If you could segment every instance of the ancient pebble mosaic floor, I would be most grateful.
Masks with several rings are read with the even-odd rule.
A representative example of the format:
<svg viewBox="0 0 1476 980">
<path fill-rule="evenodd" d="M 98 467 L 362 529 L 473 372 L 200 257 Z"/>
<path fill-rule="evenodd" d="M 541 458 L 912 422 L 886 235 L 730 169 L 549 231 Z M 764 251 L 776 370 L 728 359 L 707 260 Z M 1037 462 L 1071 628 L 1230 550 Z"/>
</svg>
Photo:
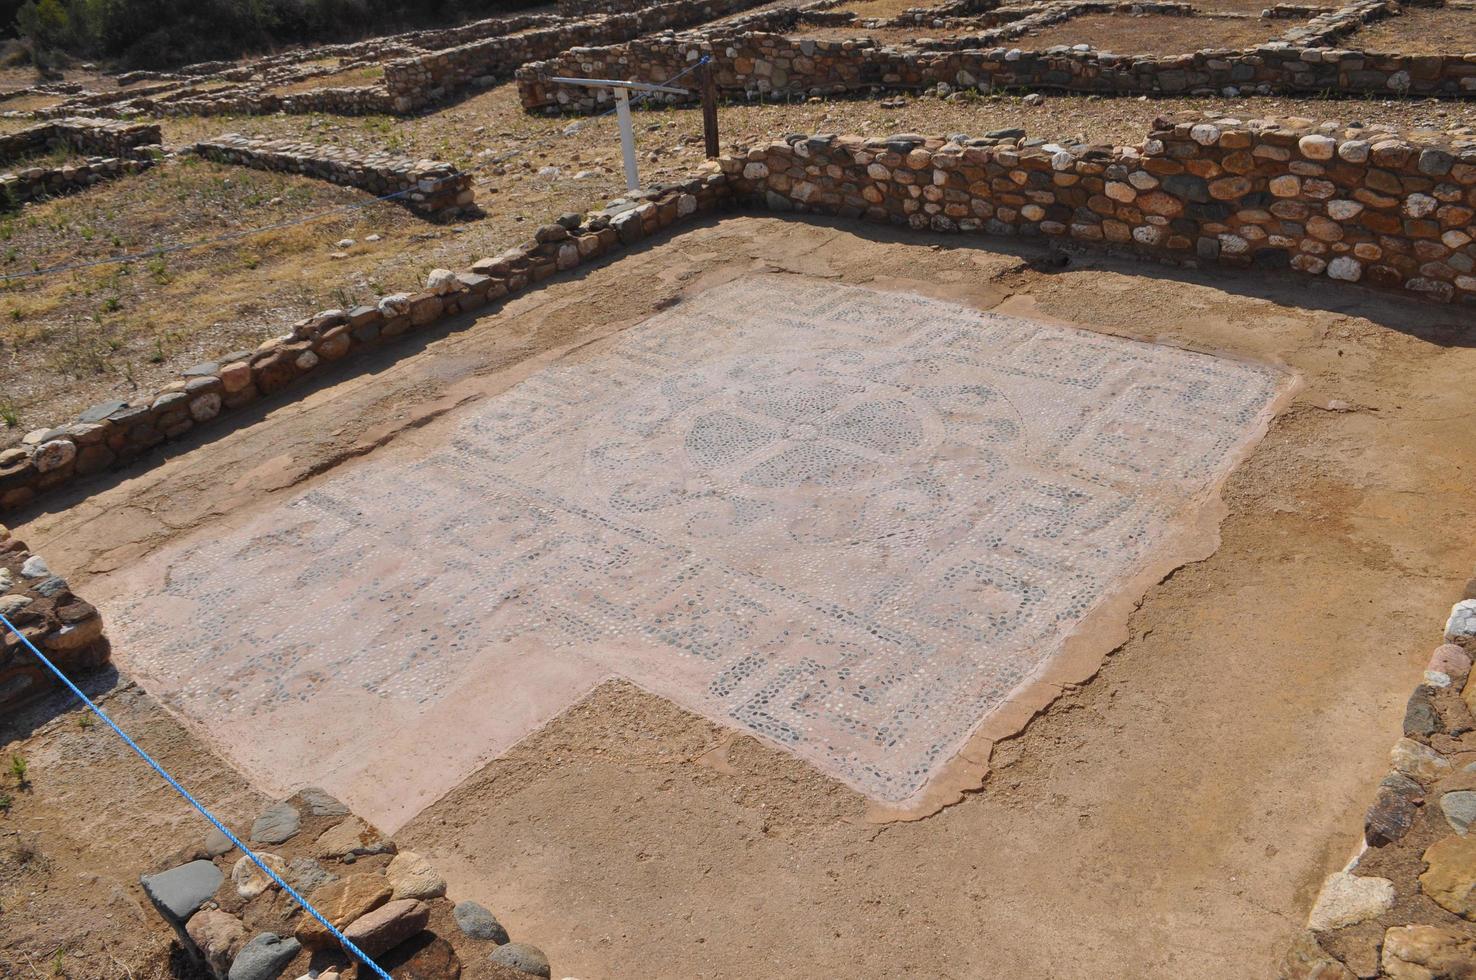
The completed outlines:
<svg viewBox="0 0 1476 980">
<path fill-rule="evenodd" d="M 1044 666 L 1086 614 L 1145 567 L 1171 527 L 1188 520 L 1260 430 L 1288 378 L 1268 367 L 977 311 L 942 301 L 794 277 L 762 276 L 714 288 L 629 330 L 605 353 L 557 364 L 469 410 L 443 449 L 413 462 L 365 462 L 340 471 L 234 529 L 181 543 L 128 572 L 131 592 L 108 609 L 118 659 L 158 696 L 203 727 L 255 777 L 282 790 L 317 782 L 391 830 L 611 674 L 626 677 L 708 717 L 779 744 L 880 802 L 906 801 L 964 744 L 981 719 Z"/>
</svg>

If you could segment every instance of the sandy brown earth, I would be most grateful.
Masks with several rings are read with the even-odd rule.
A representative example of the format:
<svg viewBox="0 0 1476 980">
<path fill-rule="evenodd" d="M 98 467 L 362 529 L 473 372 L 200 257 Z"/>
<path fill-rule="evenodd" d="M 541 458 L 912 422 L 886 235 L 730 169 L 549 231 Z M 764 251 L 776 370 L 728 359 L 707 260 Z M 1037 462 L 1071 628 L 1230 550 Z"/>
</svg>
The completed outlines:
<svg viewBox="0 0 1476 980">
<path fill-rule="evenodd" d="M 1416 54 L 1461 53 L 1476 50 L 1476 9 L 1456 8 L 1429 9 L 1409 8 L 1397 17 L 1387 18 L 1361 28 L 1347 39 L 1346 45 L 1367 51 Z"/>
<path fill-rule="evenodd" d="M 1265 21 L 1252 17 L 1229 17 L 1109 14 L 1092 14 L 1064 21 L 1014 39 L 1011 43 L 1025 50 L 1038 50 L 1059 45 L 1088 44 L 1098 50 L 1126 54 L 1179 54 L 1210 48 L 1243 49 L 1271 40 L 1286 30 L 1286 24 L 1278 21 Z"/>
<path fill-rule="evenodd" d="M 157 980 L 195 976 L 173 946 L 174 939 L 137 884 L 139 875 L 208 829 L 205 820 L 174 794 L 101 723 L 60 695 L 48 702 L 0 720 L 0 743 L 7 772 L 0 782 L 0 795 L 10 797 L 9 812 L 0 816 L 0 976 L 18 978 L 68 978 L 72 980 Z M 100 705 L 149 752 L 225 820 L 249 820 L 268 802 L 137 687 L 99 678 Z M 15 756 L 24 759 L 29 786 L 21 790 L 8 769 Z"/>
<path fill-rule="evenodd" d="M 1116 334 L 1270 361 L 1299 372 L 1306 386 L 1223 491 L 1229 511 L 1218 552 L 1149 588 L 1120 645 L 1093 681 L 1070 689 L 1021 736 L 995 747 L 984 789 L 926 820 L 871 824 L 865 801 L 785 754 L 717 728 L 625 684 L 607 685 L 415 819 L 399 836 L 449 874 L 453 892 L 484 894 L 512 932 L 548 949 L 561 973 L 585 977 L 1269 977 L 1325 874 L 1345 861 L 1413 681 L 1434 641 L 1434 625 L 1472 569 L 1472 548 L 1459 530 L 1471 506 L 1468 469 L 1476 443 L 1464 381 L 1476 360 L 1462 313 L 1326 284 L 1232 273 L 1201 275 L 1084 255 L 1063 272 L 1043 273 L 999 241 L 924 236 L 762 217 L 714 222 L 546 286 L 491 316 L 455 324 L 394 364 L 387 358 L 295 403 L 266 403 L 251 426 L 62 498 L 19 530 L 79 587 L 165 542 L 268 507 L 282 493 L 337 465 L 374 466 L 376 455 L 426 451 L 455 423 L 458 407 L 504 389 L 526 371 L 642 320 L 686 291 L 746 271 L 775 271 L 927 292 L 983 308 L 1049 317 Z"/>
</svg>

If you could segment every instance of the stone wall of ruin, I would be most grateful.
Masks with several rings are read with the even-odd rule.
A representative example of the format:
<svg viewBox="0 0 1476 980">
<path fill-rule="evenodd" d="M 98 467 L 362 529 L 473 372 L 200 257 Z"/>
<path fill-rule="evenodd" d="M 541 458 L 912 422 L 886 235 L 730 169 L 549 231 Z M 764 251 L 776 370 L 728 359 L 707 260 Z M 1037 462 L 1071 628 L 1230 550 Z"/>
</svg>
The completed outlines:
<svg viewBox="0 0 1476 980">
<path fill-rule="evenodd" d="M 107 665 L 110 653 L 100 614 L 94 607 L 73 595 L 66 580 L 54 574 L 42 558 L 31 553 L 24 542 L 12 536 L 7 528 L 0 524 L 0 612 L 70 678 L 75 679 Z M 59 687 L 59 682 L 9 630 L 0 626 L 0 711 L 10 710 L 21 703 Z M 52 448 L 47 452 L 64 452 L 68 450 Z"/>
<path fill-rule="evenodd" d="M 1357 977 L 1400 979 L 1468 976 L 1476 961 L 1476 899 L 1471 883 L 1476 875 L 1476 719 L 1476 681 L 1472 675 L 1472 656 L 1476 651 L 1476 582 L 1473 578 L 1447 620 L 1443 645 L 1436 648 L 1406 705 L 1401 737 L 1390 753 L 1390 771 L 1380 782 L 1365 816 L 1363 837 L 1347 866 L 1326 878 L 1306 924 L 1287 955 L 1280 974 L 1283 980 L 1353 980 Z"/>
<path fill-rule="evenodd" d="M 564 52 L 546 61 L 527 64 L 517 72 L 520 102 L 526 109 L 589 112 L 600 109 L 609 93 L 552 83 L 551 77 L 623 77 L 660 82 L 705 56 L 710 57 L 720 94 L 730 98 L 829 96 L 871 91 L 919 90 L 942 85 L 984 90 L 1019 88 L 1093 93 L 1167 95 L 1240 93 L 1471 97 L 1476 93 L 1476 54 L 1417 55 L 1368 53 L 1325 47 L 1333 22 L 1305 27 L 1309 37 L 1300 42 L 1277 41 L 1244 51 L 1209 50 L 1174 56 L 1145 57 L 1058 48 L 1026 52 L 1004 43 L 1004 36 L 947 39 L 916 47 L 878 46 L 859 29 L 857 40 L 831 41 L 788 37 L 777 33 L 693 33 Z M 1029 28 L 1024 21 L 995 33 L 1007 36 Z M 1063 19 L 1060 11 L 1031 16 Z"/>
<path fill-rule="evenodd" d="M 228 134 L 195 144 L 194 149 L 200 156 L 219 162 L 271 171 L 295 173 L 365 190 L 377 196 L 400 194 L 404 203 L 419 213 L 448 218 L 471 212 L 475 203 L 471 175 L 443 162 L 416 160 L 387 153 L 362 154 L 345 148 L 321 146 L 300 141 L 255 139 L 235 134 Z"/>
<path fill-rule="evenodd" d="M 75 192 L 105 181 L 140 172 L 150 166 L 153 158 L 145 148 L 157 148 L 161 138 L 159 126 L 90 119 L 68 118 L 31 127 L 0 137 L 0 160 L 12 159 L 45 152 L 59 143 L 79 153 L 100 154 L 81 162 L 58 167 L 31 166 L 0 174 L 0 208 L 15 207 L 28 202 Z"/>
<path fill-rule="evenodd" d="M 1141 147 L 1019 146 L 1017 141 L 869 140 L 853 137 L 796 138 L 751 149 L 746 157 L 722 161 L 739 199 L 762 206 L 862 218 L 937 231 L 1023 236 L 1114 246 L 1184 261 L 1288 267 L 1302 273 L 1410 292 L 1441 301 L 1476 303 L 1476 140 L 1428 147 L 1376 132 L 1313 126 L 1310 122 L 1178 121 L 1162 117 Z"/>
<path fill-rule="evenodd" d="M 28 432 L 19 446 L 0 452 L 0 511 L 23 508 L 57 487 L 145 458 L 153 448 L 222 419 L 258 400 L 320 375 L 333 364 L 463 313 L 480 311 L 553 276 L 622 249 L 681 220 L 715 211 L 729 202 L 728 181 L 718 173 L 632 195 L 630 199 L 589 217 L 541 227 L 533 241 L 477 262 L 460 275 L 442 269 L 432 273 L 427 288 L 416 293 L 387 295 L 373 305 L 326 311 L 295 323 L 286 335 L 265 342 L 253 351 L 242 351 L 188 369 L 180 379 L 151 396 L 94 405 L 72 423 Z"/>
<path fill-rule="evenodd" d="M 858 218 L 942 233 L 975 233 L 1112 249 L 1179 264 L 1276 268 L 1476 307 L 1476 141 L 1453 137 L 1441 146 L 1417 144 L 1381 132 L 1292 121 L 1161 119 L 1144 144 L 1129 147 L 1063 146 L 1011 135 L 952 142 L 922 138 L 795 137 L 717 161 L 718 172 L 637 195 L 601 213 L 540 228 L 535 241 L 474 264 L 462 275 L 439 269 L 423 291 L 383 297 L 377 304 L 319 313 L 259 347 L 196 366 L 152 397 L 96 405 L 71 424 L 32 431 L 17 448 L 0 453 L 0 510 L 24 508 L 52 489 L 139 459 L 157 446 L 316 375 L 335 362 L 461 313 L 478 311 L 559 272 L 606 255 L 685 218 L 738 204 L 773 210 Z"/>
<path fill-rule="evenodd" d="M 509 77 L 521 64 L 552 58 L 572 48 L 616 43 L 655 31 L 678 29 L 702 23 L 759 5 L 764 0 L 675 0 L 625 13 L 602 15 L 503 37 L 492 38 L 414 57 L 392 61 L 385 64 L 385 84 L 395 112 L 408 112 L 436 102 L 482 78 Z"/>
<path fill-rule="evenodd" d="M 549 977 L 547 956 L 536 946 L 514 941 L 492 912 L 474 901 L 451 902 L 446 880 L 424 857 L 404 849 L 323 790 L 309 787 L 263 811 L 251 824 L 230 828 L 260 859 L 380 967 L 396 977 L 453 980 L 463 975 L 482 977 Z M 159 915 L 173 928 L 187 957 L 203 975 L 217 979 L 367 976 L 320 922 L 308 915 L 218 829 L 196 831 L 140 882 Z"/>
<path fill-rule="evenodd" d="M 47 151 L 53 145 L 60 143 L 80 153 L 103 156 L 129 156 L 140 152 L 142 147 L 159 145 L 162 139 L 159 125 L 86 118 L 63 118 L 0 136 L 0 162 Z"/>
<path fill-rule="evenodd" d="M 30 167 L 11 173 L 0 174 L 0 209 L 80 191 L 99 183 L 143 171 L 152 164 L 147 159 L 95 158 L 81 163 L 54 168 Z"/>
</svg>

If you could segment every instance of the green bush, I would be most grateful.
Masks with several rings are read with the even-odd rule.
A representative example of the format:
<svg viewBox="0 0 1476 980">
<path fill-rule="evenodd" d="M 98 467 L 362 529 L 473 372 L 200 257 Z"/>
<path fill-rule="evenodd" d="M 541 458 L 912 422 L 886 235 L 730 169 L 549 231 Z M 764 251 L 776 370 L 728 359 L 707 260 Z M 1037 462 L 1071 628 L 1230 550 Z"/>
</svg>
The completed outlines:
<svg viewBox="0 0 1476 980">
<path fill-rule="evenodd" d="M 13 32 L 30 40 L 38 49 L 63 51 L 77 56 L 109 59 L 124 67 L 167 68 L 199 61 L 225 59 L 289 44 L 351 40 L 379 33 L 510 11 L 532 5 L 533 0 L 422 0 L 416 4 L 389 0 L 24 0 L 0 0 L 0 16 Z"/>
</svg>

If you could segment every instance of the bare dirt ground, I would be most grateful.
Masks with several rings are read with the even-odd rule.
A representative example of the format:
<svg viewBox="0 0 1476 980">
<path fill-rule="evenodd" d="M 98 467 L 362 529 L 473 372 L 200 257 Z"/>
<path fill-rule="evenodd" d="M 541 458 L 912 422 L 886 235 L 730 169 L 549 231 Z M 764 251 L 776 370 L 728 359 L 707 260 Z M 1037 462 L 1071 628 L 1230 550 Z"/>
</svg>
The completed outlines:
<svg viewBox="0 0 1476 980">
<path fill-rule="evenodd" d="M 1430 9 L 1407 8 L 1399 15 L 1362 27 L 1344 42 L 1365 51 L 1416 54 L 1466 52 L 1476 50 L 1476 10 L 1452 8 Z"/>
<path fill-rule="evenodd" d="M 1306 386 L 1223 490 L 1229 512 L 1218 552 L 1151 587 L 1097 678 L 1071 689 L 1021 736 L 996 746 L 983 790 L 925 820 L 869 824 L 864 800 L 787 755 L 724 732 L 628 685 L 606 685 L 410 823 L 399 836 L 449 874 L 453 889 L 486 895 L 512 931 L 550 950 L 561 973 L 582 976 L 1269 977 L 1325 874 L 1345 860 L 1410 687 L 1436 639 L 1431 625 L 1469 575 L 1473 554 L 1456 529 L 1471 507 L 1468 470 L 1476 442 L 1463 382 L 1476 364 L 1470 328 L 1460 312 L 1292 278 L 1168 272 L 1149 265 L 1082 256 L 1064 271 L 1043 274 L 997 242 L 757 217 L 708 223 L 515 300 L 504 312 L 451 327 L 393 364 L 387 359 L 296 402 L 263 404 L 251 426 L 59 500 L 19 530 L 87 595 L 88 583 L 166 542 L 252 513 L 334 465 L 373 466 L 377 455 L 427 451 L 455 423 L 458 407 L 504 389 L 529 369 L 640 321 L 687 290 L 745 271 L 792 273 L 932 294 L 1001 312 L 1052 317 L 1110 333 L 1275 362 L 1300 373 Z"/>
<path fill-rule="evenodd" d="M 1089 14 L 1052 25 L 1038 32 L 1032 32 L 1013 40 L 1014 45 L 1027 50 L 1038 50 L 1058 45 L 1088 44 L 1098 50 L 1126 54 L 1177 54 L 1212 48 L 1242 49 L 1270 40 L 1287 30 L 1284 23 L 1248 17 L 1230 17 L 1106 14 Z"/>
<path fill-rule="evenodd" d="M 911 0 L 856 0 L 856 2 L 847 3 L 832 9 L 836 12 L 852 13 L 859 17 L 883 19 L 895 17 L 910 9 L 928 4 Z"/>
<path fill-rule="evenodd" d="M 1193 6 L 1200 11 L 1215 13 L 1224 12 L 1247 14 L 1258 17 L 1262 11 L 1266 9 L 1268 5 L 1261 0 L 1193 0 Z M 1336 4 L 1329 3 L 1328 9 L 1336 9 Z M 1284 26 L 1296 21 L 1283 21 Z"/>
<path fill-rule="evenodd" d="M 0 723 L 0 743 L 8 772 L 0 789 L 10 800 L 9 811 L 0 816 L 0 975 L 16 978 L 68 978 L 72 980 L 159 980 L 193 976 L 172 946 L 174 939 L 139 887 L 137 878 L 197 834 L 202 839 L 209 825 L 169 789 L 101 723 L 60 696 Z M 268 802 L 172 719 L 152 698 L 127 683 L 112 687 L 107 677 L 92 686 L 104 689 L 100 705 L 144 747 L 226 820 L 250 820 Z M 24 759 L 29 786 L 21 790 L 8 769 L 14 757 Z"/>
</svg>

